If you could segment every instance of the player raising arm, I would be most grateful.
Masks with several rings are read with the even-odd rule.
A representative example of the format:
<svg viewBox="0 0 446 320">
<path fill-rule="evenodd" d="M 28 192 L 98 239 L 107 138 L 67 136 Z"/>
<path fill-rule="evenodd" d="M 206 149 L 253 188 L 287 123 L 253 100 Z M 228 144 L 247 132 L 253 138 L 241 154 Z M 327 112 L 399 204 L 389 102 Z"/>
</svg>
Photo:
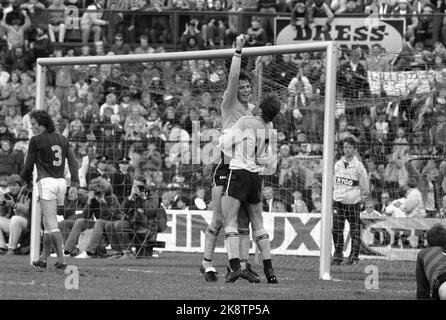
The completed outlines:
<svg viewBox="0 0 446 320">
<path fill-rule="evenodd" d="M 45 110 L 35 110 L 30 115 L 31 129 L 35 135 L 30 140 L 29 147 L 24 167 L 20 175 L 26 183 L 32 182 L 32 173 L 35 164 L 37 169 L 37 177 L 36 181 L 38 190 L 40 207 L 41 209 L 44 229 L 43 238 L 43 250 L 41 255 L 38 260 L 33 262 L 34 266 L 45 268 L 47 258 L 50 252 L 52 243 L 56 250 L 58 260 L 55 266 L 59 269 L 65 269 L 66 265 L 64 261 L 62 236 L 58 228 L 57 213 L 57 206 L 63 206 L 65 194 L 67 189 L 67 183 L 64 177 L 65 165 L 67 159 L 71 177 L 71 185 L 68 198 L 74 201 L 77 197 L 77 187 L 79 182 L 77 162 L 68 140 L 60 134 L 56 133 L 53 121 L 50 115 Z"/>
<path fill-rule="evenodd" d="M 249 101 L 252 90 L 251 82 L 249 76 L 245 73 L 240 71 L 241 65 L 241 55 L 242 49 L 247 39 L 247 35 L 241 34 L 236 38 L 236 48 L 235 53 L 232 59 L 228 80 L 228 85 L 224 94 L 221 106 L 223 132 L 228 132 L 238 119 L 247 115 L 252 115 L 251 111 L 255 108 Z M 224 187 L 226 183 L 229 172 L 229 163 L 231 158 L 222 153 L 220 162 L 213 167 L 212 200 L 214 206 L 212 218 L 211 222 L 206 230 L 205 239 L 205 244 L 203 258 L 200 268 L 205 277 L 206 281 L 213 282 L 218 281 L 212 261 L 218 235 L 220 231 L 222 224 L 221 199 Z M 251 282 L 260 282 L 260 278 L 251 268 L 247 261 L 249 254 L 250 241 L 249 236 L 249 220 L 244 209 L 242 208 L 239 215 L 239 228 L 238 232 L 240 239 L 240 252 L 242 263 L 242 268 L 246 269 Z"/>
<path fill-rule="evenodd" d="M 265 159 L 264 154 L 268 148 L 271 128 L 270 124 L 280 111 L 281 103 L 276 95 L 271 94 L 264 97 L 254 112 L 254 116 L 247 116 L 240 118 L 229 132 L 220 138 L 222 149 L 225 154 L 230 154 L 234 151 L 230 164 L 230 171 L 226 187 L 222 199 L 223 224 L 226 235 L 225 240 L 230 268 L 226 277 L 226 282 L 234 282 L 240 278 L 248 279 L 246 269 L 241 269 L 239 251 L 239 244 L 237 214 L 242 203 L 246 204 L 249 218 L 253 232 L 253 239 L 256 243 L 263 258 L 264 272 L 268 283 L 278 283 L 273 270 L 271 259 L 269 236 L 263 226 L 261 195 L 262 187 L 262 178 L 259 174 L 265 167 L 258 163 L 258 159 Z"/>
</svg>

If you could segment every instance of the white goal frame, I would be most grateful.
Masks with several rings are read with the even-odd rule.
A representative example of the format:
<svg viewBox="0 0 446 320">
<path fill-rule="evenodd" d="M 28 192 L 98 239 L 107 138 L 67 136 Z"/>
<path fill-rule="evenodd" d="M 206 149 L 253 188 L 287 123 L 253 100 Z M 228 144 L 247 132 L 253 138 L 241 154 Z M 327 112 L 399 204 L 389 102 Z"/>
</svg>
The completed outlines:
<svg viewBox="0 0 446 320">
<path fill-rule="evenodd" d="M 321 240 L 319 277 L 323 280 L 331 280 L 331 272 L 330 268 L 331 252 L 332 200 L 334 156 L 335 113 L 336 105 L 336 91 L 337 50 L 335 42 L 331 41 L 316 42 L 284 45 L 243 48 L 243 56 L 250 56 L 292 54 L 302 52 L 326 52 L 326 73 L 324 121 L 323 157 L 321 232 Z M 70 65 L 103 64 L 136 63 L 180 60 L 215 59 L 231 58 L 235 49 L 221 49 L 219 50 L 209 50 L 161 53 L 106 56 L 78 57 L 50 58 L 38 58 L 36 64 L 36 109 L 41 109 L 44 104 L 46 76 L 47 68 L 51 66 Z M 41 222 L 40 208 L 37 204 L 37 187 L 34 183 L 32 203 L 31 230 L 30 264 L 39 258 Z M 34 182 L 37 174 L 34 169 Z"/>
</svg>

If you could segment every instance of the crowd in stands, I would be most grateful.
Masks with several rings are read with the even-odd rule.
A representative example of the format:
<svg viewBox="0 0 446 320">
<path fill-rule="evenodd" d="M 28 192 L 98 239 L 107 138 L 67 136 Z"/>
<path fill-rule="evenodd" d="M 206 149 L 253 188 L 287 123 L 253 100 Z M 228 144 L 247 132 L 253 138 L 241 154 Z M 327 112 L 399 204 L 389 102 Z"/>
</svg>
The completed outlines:
<svg viewBox="0 0 446 320">
<path fill-rule="evenodd" d="M 310 13 L 305 21 L 311 24 L 311 17 L 343 13 L 366 12 L 368 5 L 377 4 L 383 13 L 400 14 L 414 11 L 402 52 L 394 55 L 377 44 L 368 49 L 356 48 L 341 51 L 339 55 L 337 90 L 336 143 L 349 136 L 356 139 L 359 146 L 358 155 L 365 163 L 371 181 L 371 198 L 364 208 L 364 216 L 444 217 L 446 197 L 446 49 L 441 41 L 430 47 L 417 39 L 425 18 L 416 15 L 425 9 L 444 10 L 425 2 L 410 3 L 385 1 L 366 3 L 351 1 L 314 2 L 224 1 L 134 1 L 108 2 L 97 0 L 88 4 L 82 1 L 42 3 L 35 0 L 23 2 L 12 0 L 4 7 L 0 36 L 3 41 L 0 65 L 0 194 L 9 195 L 17 202 L 17 189 L 25 186 L 16 178 L 22 167 L 31 131 L 29 114 L 35 107 L 36 89 L 35 60 L 40 57 L 92 56 L 166 52 L 165 45 L 172 37 L 168 21 L 153 16 L 149 23 L 137 15 L 102 15 L 102 8 L 130 9 L 136 11 L 193 10 L 281 12 L 292 12 L 292 25 L 308 8 Z M 156 198 L 158 208 L 189 210 L 211 210 L 213 206 L 210 195 L 211 165 L 202 165 L 191 141 L 197 141 L 203 159 L 217 144 L 211 137 L 218 135 L 220 127 L 220 103 L 226 84 L 230 60 L 203 60 L 147 63 L 140 64 L 84 65 L 49 67 L 47 74 L 44 107 L 52 116 L 58 132 L 68 137 L 78 158 L 81 193 L 80 200 L 63 214 L 66 221 L 61 227 L 65 236 L 67 254 L 73 254 L 80 232 L 93 226 L 102 234 L 114 229 L 122 230 L 123 204 L 131 194 L 135 180 L 142 181 Z M 262 92 L 274 91 L 281 96 L 283 104 L 281 113 L 274 122 L 279 142 L 277 171 L 266 178 L 263 199 L 265 212 L 321 212 L 323 114 L 325 83 L 324 55 L 319 53 L 302 54 L 244 59 L 243 67 L 250 72 L 255 86 L 261 72 Z M 437 70 L 445 75 L 431 84 L 429 93 L 417 94 L 414 87 L 409 95 L 393 97 L 371 93 L 367 71 Z M 183 50 L 229 46 L 239 28 L 216 16 L 205 24 L 198 17 L 188 18 L 180 41 Z M 45 8 L 62 8 L 65 4 L 99 11 L 84 13 L 79 21 L 83 45 L 78 48 L 62 46 L 67 29 L 61 15 L 51 11 L 48 25 L 42 24 Z M 3 235 L 9 235 L 10 247 L 16 249 L 14 230 L 29 225 L 29 213 L 20 214 L 22 207 L 14 220 L 10 210 L 0 211 L 0 249 L 8 248 Z M 251 46 L 266 45 L 271 39 L 271 21 L 265 16 L 254 16 L 247 31 Z M 104 219 L 111 223 L 97 224 L 93 220 L 102 220 L 100 213 L 89 209 L 93 199 L 117 210 Z M 98 184 L 102 186 L 104 204 L 92 193 Z M 105 27 L 112 25 L 121 27 L 109 40 Z M 85 249 L 86 254 L 97 251 L 97 238 Z M 127 248 L 115 241 L 117 254 L 125 255 Z M 6 200 L 0 206 L 15 207 Z M 82 218 L 72 213 L 82 209 Z M 415 206 L 412 199 L 422 199 Z M 201 130 L 193 129 L 198 121 Z"/>
</svg>

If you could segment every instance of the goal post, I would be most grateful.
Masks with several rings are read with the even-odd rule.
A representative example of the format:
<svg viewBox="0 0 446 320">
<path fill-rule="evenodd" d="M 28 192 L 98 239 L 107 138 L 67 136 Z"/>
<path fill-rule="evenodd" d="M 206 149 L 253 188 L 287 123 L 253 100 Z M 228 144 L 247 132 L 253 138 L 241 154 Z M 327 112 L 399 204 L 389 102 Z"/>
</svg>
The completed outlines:
<svg viewBox="0 0 446 320">
<path fill-rule="evenodd" d="M 324 128 L 322 165 L 323 169 L 322 187 L 320 269 L 319 277 L 324 280 L 331 280 L 330 268 L 331 250 L 332 198 L 334 154 L 335 113 L 336 105 L 336 72 L 337 50 L 336 43 L 332 41 L 322 41 L 309 43 L 243 48 L 243 56 L 256 56 L 293 54 L 305 52 L 322 52 L 326 54 L 325 77 Z M 188 60 L 209 59 L 226 59 L 232 57 L 235 49 L 222 49 L 218 50 L 210 50 L 145 54 L 80 57 L 50 58 L 37 58 L 36 73 L 36 109 L 42 109 L 45 102 L 45 89 L 47 69 L 51 67 L 64 65 L 119 64 Z M 37 190 L 34 185 L 32 205 L 31 234 L 30 262 L 37 260 L 39 255 L 41 216 L 37 200 Z"/>
</svg>

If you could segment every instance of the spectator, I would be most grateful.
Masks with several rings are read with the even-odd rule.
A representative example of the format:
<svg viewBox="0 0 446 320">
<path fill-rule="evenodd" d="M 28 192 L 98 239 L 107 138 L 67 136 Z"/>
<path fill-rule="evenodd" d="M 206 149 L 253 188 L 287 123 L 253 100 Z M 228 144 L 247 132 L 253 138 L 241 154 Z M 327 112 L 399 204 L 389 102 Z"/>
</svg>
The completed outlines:
<svg viewBox="0 0 446 320">
<path fill-rule="evenodd" d="M 0 196 L 0 254 L 12 255 L 19 254 L 22 247 L 18 246 L 25 240 L 23 236 L 29 235 L 29 221 L 31 210 L 31 194 L 25 187 L 23 180 L 16 174 L 12 174 L 8 180 L 9 192 Z M 9 241 L 7 247 L 4 235 L 5 234 L 9 235 Z"/>
<path fill-rule="evenodd" d="M 125 81 L 122 77 L 122 70 L 121 65 L 117 64 L 113 64 L 112 66 L 110 75 L 108 76 L 107 77 L 103 83 L 103 93 L 106 97 L 109 93 L 114 93 L 116 97 L 119 96 L 122 90 L 125 89 L 124 85 Z M 97 101 L 99 100 L 98 98 Z"/>
<path fill-rule="evenodd" d="M 69 65 L 58 66 L 52 67 L 52 70 L 56 72 L 55 83 L 55 89 L 54 93 L 58 99 L 61 103 L 67 100 L 69 89 L 72 85 L 73 81 L 73 73 L 74 67 Z M 69 110 L 65 109 L 66 105 L 61 105 L 61 109 L 60 112 L 63 117 L 68 117 Z M 62 48 L 55 48 L 54 51 L 55 57 L 61 58 L 63 54 Z"/>
<path fill-rule="evenodd" d="M 222 20 L 221 19 L 211 18 L 207 24 L 203 25 L 203 27 L 202 31 L 205 38 L 204 42 L 204 46 L 207 47 L 214 49 L 219 46 L 223 46 L 224 44 L 225 27 Z"/>
<path fill-rule="evenodd" d="M 122 34 L 121 33 L 117 33 L 114 38 L 115 41 L 110 50 L 111 51 L 115 53 L 117 55 L 125 55 L 130 53 L 131 51 L 130 47 L 128 44 L 124 43 L 124 38 Z"/>
<path fill-rule="evenodd" d="M 13 149 L 13 151 L 17 151 L 22 152 L 25 157 L 26 155 L 29 144 L 29 135 L 27 130 L 22 129 L 22 130 L 19 131 L 17 137 L 17 141 L 14 146 Z"/>
<path fill-rule="evenodd" d="M 47 28 L 45 24 L 39 24 L 36 28 L 36 35 L 34 40 L 35 41 L 30 43 L 30 48 L 32 49 L 33 53 L 33 57 L 36 59 L 43 57 L 49 57 L 50 53 L 50 40 L 47 33 L 46 34 Z"/>
<path fill-rule="evenodd" d="M 161 203 L 160 206 L 165 209 L 171 209 L 172 198 L 171 193 L 170 191 L 165 191 L 162 195 L 161 199 Z"/>
<path fill-rule="evenodd" d="M 306 204 L 302 199 L 302 194 L 301 192 L 296 190 L 296 191 L 293 192 L 293 198 L 294 198 L 292 206 L 291 204 L 292 210 L 292 212 L 297 213 L 308 213 L 309 211 Z"/>
<path fill-rule="evenodd" d="M 382 214 L 382 215 L 386 214 L 386 208 L 390 205 L 392 201 L 391 201 L 389 192 L 385 191 L 381 193 L 380 200 L 375 206 L 375 210 Z"/>
<path fill-rule="evenodd" d="M 17 109 L 18 112 L 22 112 L 21 111 L 20 105 L 18 97 L 20 93 L 20 73 L 14 70 L 11 74 L 10 81 L 3 87 L 1 91 L 1 95 L 4 100 L 4 106 L 3 110 L 4 116 L 7 111 L 7 109 L 12 108 Z"/>
<path fill-rule="evenodd" d="M 369 219 L 378 218 L 382 217 L 382 214 L 378 211 L 375 208 L 374 202 L 370 200 L 365 202 L 365 210 L 360 213 L 361 220 L 362 219 Z"/>
<path fill-rule="evenodd" d="M 422 195 L 420 191 L 417 187 L 417 179 L 414 177 L 409 177 L 407 184 L 408 190 L 405 197 L 393 201 L 390 206 L 386 207 L 386 214 L 391 215 L 394 217 L 400 218 L 425 217 L 426 215 Z"/>
<path fill-rule="evenodd" d="M 4 65 L 3 63 L 0 63 L 0 87 L 2 87 L 6 85 L 9 80 L 10 76 L 10 74 L 5 70 Z"/>
<path fill-rule="evenodd" d="M 128 29 L 130 40 L 132 43 L 136 42 L 136 39 L 142 35 L 150 36 L 150 34 L 152 23 L 152 15 L 145 13 L 152 11 L 150 6 L 150 2 L 146 0 L 139 0 L 137 7 L 133 9 L 133 12 L 129 28 Z"/>
<path fill-rule="evenodd" d="M 131 176 L 128 169 L 130 165 L 130 158 L 126 157 L 122 157 L 124 158 L 119 159 L 117 163 L 118 163 L 118 170 L 114 174 L 112 178 L 112 184 L 116 194 L 120 203 L 123 203 L 124 199 L 130 195 L 132 183 Z M 125 212 L 125 207 L 124 210 Z"/>
<path fill-rule="evenodd" d="M 274 26 L 274 17 L 277 12 L 276 6 L 277 2 L 274 0 L 259 0 L 258 3 L 258 11 L 261 13 L 269 14 L 260 16 L 260 20 L 259 22 L 261 26 L 265 29 L 265 32 L 267 36 L 267 42 L 273 43 L 272 42 L 273 38 Z"/>
<path fill-rule="evenodd" d="M 176 210 L 188 211 L 189 209 L 190 203 L 190 199 L 184 196 L 180 196 L 177 202 L 177 205 L 175 209 Z"/>
<path fill-rule="evenodd" d="M 152 234 L 148 239 L 156 239 L 156 235 L 158 231 L 158 226 L 157 215 L 159 204 L 158 194 L 148 190 L 147 181 L 143 176 L 136 176 L 133 180 L 132 188 L 129 196 L 124 199 L 122 207 L 124 215 L 122 219 L 106 226 L 107 234 L 111 234 L 111 239 L 112 248 L 115 252 L 109 259 L 121 258 L 119 259 L 125 259 L 133 257 L 130 245 L 131 245 L 130 236 L 136 232 L 146 230 Z"/>
<path fill-rule="evenodd" d="M 195 196 L 190 207 L 191 210 L 206 210 L 208 209 L 205 201 L 205 188 L 201 186 L 198 186 L 196 189 Z"/>
<path fill-rule="evenodd" d="M 280 198 L 274 196 L 274 192 L 273 188 L 269 186 L 265 186 L 262 191 L 263 197 L 263 211 L 268 213 L 273 212 L 285 212 L 284 204 Z"/>
<path fill-rule="evenodd" d="M 366 70 L 372 72 L 384 72 L 389 71 L 388 59 L 384 56 L 383 51 L 381 45 L 376 43 L 372 45 L 371 50 L 371 54 L 367 57 L 366 62 Z"/>
<path fill-rule="evenodd" d="M 295 29 L 297 24 L 304 26 L 308 25 L 309 21 L 309 11 L 305 0 L 297 0 L 294 5 L 291 12 L 291 20 L 290 22 L 291 26 Z"/>
<path fill-rule="evenodd" d="M 102 31 L 103 33 L 102 27 L 108 25 L 108 21 L 101 19 L 104 5 L 104 0 L 95 0 L 92 4 L 87 7 L 87 9 L 82 16 L 81 20 L 82 42 L 83 44 L 87 44 L 90 36 L 90 32 L 93 31 L 94 35 L 94 42 L 99 42 L 102 37 Z"/>
<path fill-rule="evenodd" d="M 21 170 L 24 164 L 24 155 L 20 152 L 12 150 L 12 142 L 6 135 L 0 138 L 1 149 L 0 150 L 0 175 L 5 175 L 18 174 Z"/>
<path fill-rule="evenodd" d="M 25 18 L 24 24 L 22 26 L 19 19 L 13 19 L 10 24 L 6 24 L 6 19 L 1 21 L 0 25 L 4 28 L 7 35 L 7 39 L 8 49 L 10 50 L 16 47 L 23 47 L 25 43 L 24 33 L 31 25 L 30 20 L 25 10 L 21 10 L 22 14 L 24 14 Z"/>
<path fill-rule="evenodd" d="M 435 31 L 435 23 L 433 13 L 434 13 L 434 9 L 431 4 L 427 4 L 422 7 L 421 13 L 420 20 L 415 29 L 414 33 L 415 39 L 414 41 L 417 42 L 421 41 L 423 43 L 427 39 L 432 39 L 433 43 L 437 42 L 438 36 Z"/>
<path fill-rule="evenodd" d="M 364 13 L 364 7 L 360 6 L 355 0 L 346 0 L 345 11 L 341 12 L 344 14 L 359 14 Z"/>
<path fill-rule="evenodd" d="M 5 59 L 5 65 L 8 66 L 8 71 L 10 72 L 18 70 L 21 71 L 26 71 L 31 70 L 32 60 L 28 51 L 25 51 L 22 46 L 18 46 L 11 48 Z"/>
<path fill-rule="evenodd" d="M 417 27 L 418 23 L 418 19 L 416 15 L 413 15 L 413 10 L 411 6 L 408 1 L 409 0 L 398 0 L 397 5 L 393 8 L 392 12 L 392 16 L 399 17 L 404 17 L 406 22 L 406 34 L 412 34 L 415 30 Z"/>
<path fill-rule="evenodd" d="M 17 109 L 13 107 L 11 109 L 11 107 L 7 109 L 7 113 L 5 116 L 5 123 L 6 123 L 8 127 L 8 131 L 12 132 L 15 136 L 17 136 L 19 131 L 21 130 L 23 125 L 22 121 L 22 117 L 17 113 Z"/>
<path fill-rule="evenodd" d="M 232 46 L 235 41 L 237 34 L 238 36 L 239 24 L 239 16 L 235 13 L 238 13 L 244 10 L 243 5 L 243 0 L 233 0 L 232 2 L 232 6 L 228 11 L 228 18 L 227 25 L 225 31 L 225 44 L 229 46 Z"/>
<path fill-rule="evenodd" d="M 439 171 L 434 167 L 428 167 L 426 166 L 423 170 L 418 183 L 418 188 L 422 195 L 425 210 L 427 218 L 433 218 L 438 214 L 438 210 L 441 206 L 441 186 L 438 180 L 439 175 Z"/>
<path fill-rule="evenodd" d="M 247 44 L 247 45 L 251 47 L 258 46 L 263 46 L 267 44 L 268 38 L 266 32 L 262 25 L 258 16 L 252 16 L 251 21 L 251 26 L 248 28 L 246 33 L 248 37 Z"/>
<path fill-rule="evenodd" d="M 309 7 L 309 23 L 313 23 L 313 18 L 322 17 L 327 18 L 325 25 L 321 27 L 322 32 L 329 30 L 331 22 L 333 21 L 334 17 L 334 15 L 329 6 L 324 0 L 314 0 L 313 4 Z"/>
<path fill-rule="evenodd" d="M 147 35 L 144 34 L 140 36 L 139 39 L 140 46 L 138 46 L 135 50 L 135 54 L 152 53 L 156 52 L 155 51 L 155 49 L 150 46 L 149 45 L 148 39 Z"/>
<path fill-rule="evenodd" d="M 167 15 L 158 14 L 160 15 L 152 15 L 152 23 L 150 31 L 151 43 L 160 43 L 167 44 L 171 35 L 171 25 L 169 20 L 171 16 Z M 164 1 L 164 5 L 162 2 L 164 0 L 158 0 L 153 2 L 153 6 L 150 11 L 161 12 L 166 9 L 172 9 L 172 4 L 170 0 Z"/>
<path fill-rule="evenodd" d="M 391 14 L 395 6 L 395 1 L 393 0 L 379 0 L 377 1 L 378 11 L 379 15 L 386 15 Z"/>
<path fill-rule="evenodd" d="M 203 48 L 203 42 L 202 35 L 198 28 L 197 29 L 198 23 L 199 22 L 195 20 L 197 19 L 193 19 L 186 24 L 186 29 L 183 34 L 182 34 L 180 39 L 181 45 L 183 51 L 192 50 L 198 50 Z"/>
<path fill-rule="evenodd" d="M 49 9 L 48 26 L 50 41 L 55 43 L 56 41 L 55 33 L 58 33 L 58 43 L 64 43 L 66 28 L 65 23 L 65 19 L 67 7 L 64 5 L 62 0 L 53 0 L 52 4 L 47 8 Z"/>
</svg>

